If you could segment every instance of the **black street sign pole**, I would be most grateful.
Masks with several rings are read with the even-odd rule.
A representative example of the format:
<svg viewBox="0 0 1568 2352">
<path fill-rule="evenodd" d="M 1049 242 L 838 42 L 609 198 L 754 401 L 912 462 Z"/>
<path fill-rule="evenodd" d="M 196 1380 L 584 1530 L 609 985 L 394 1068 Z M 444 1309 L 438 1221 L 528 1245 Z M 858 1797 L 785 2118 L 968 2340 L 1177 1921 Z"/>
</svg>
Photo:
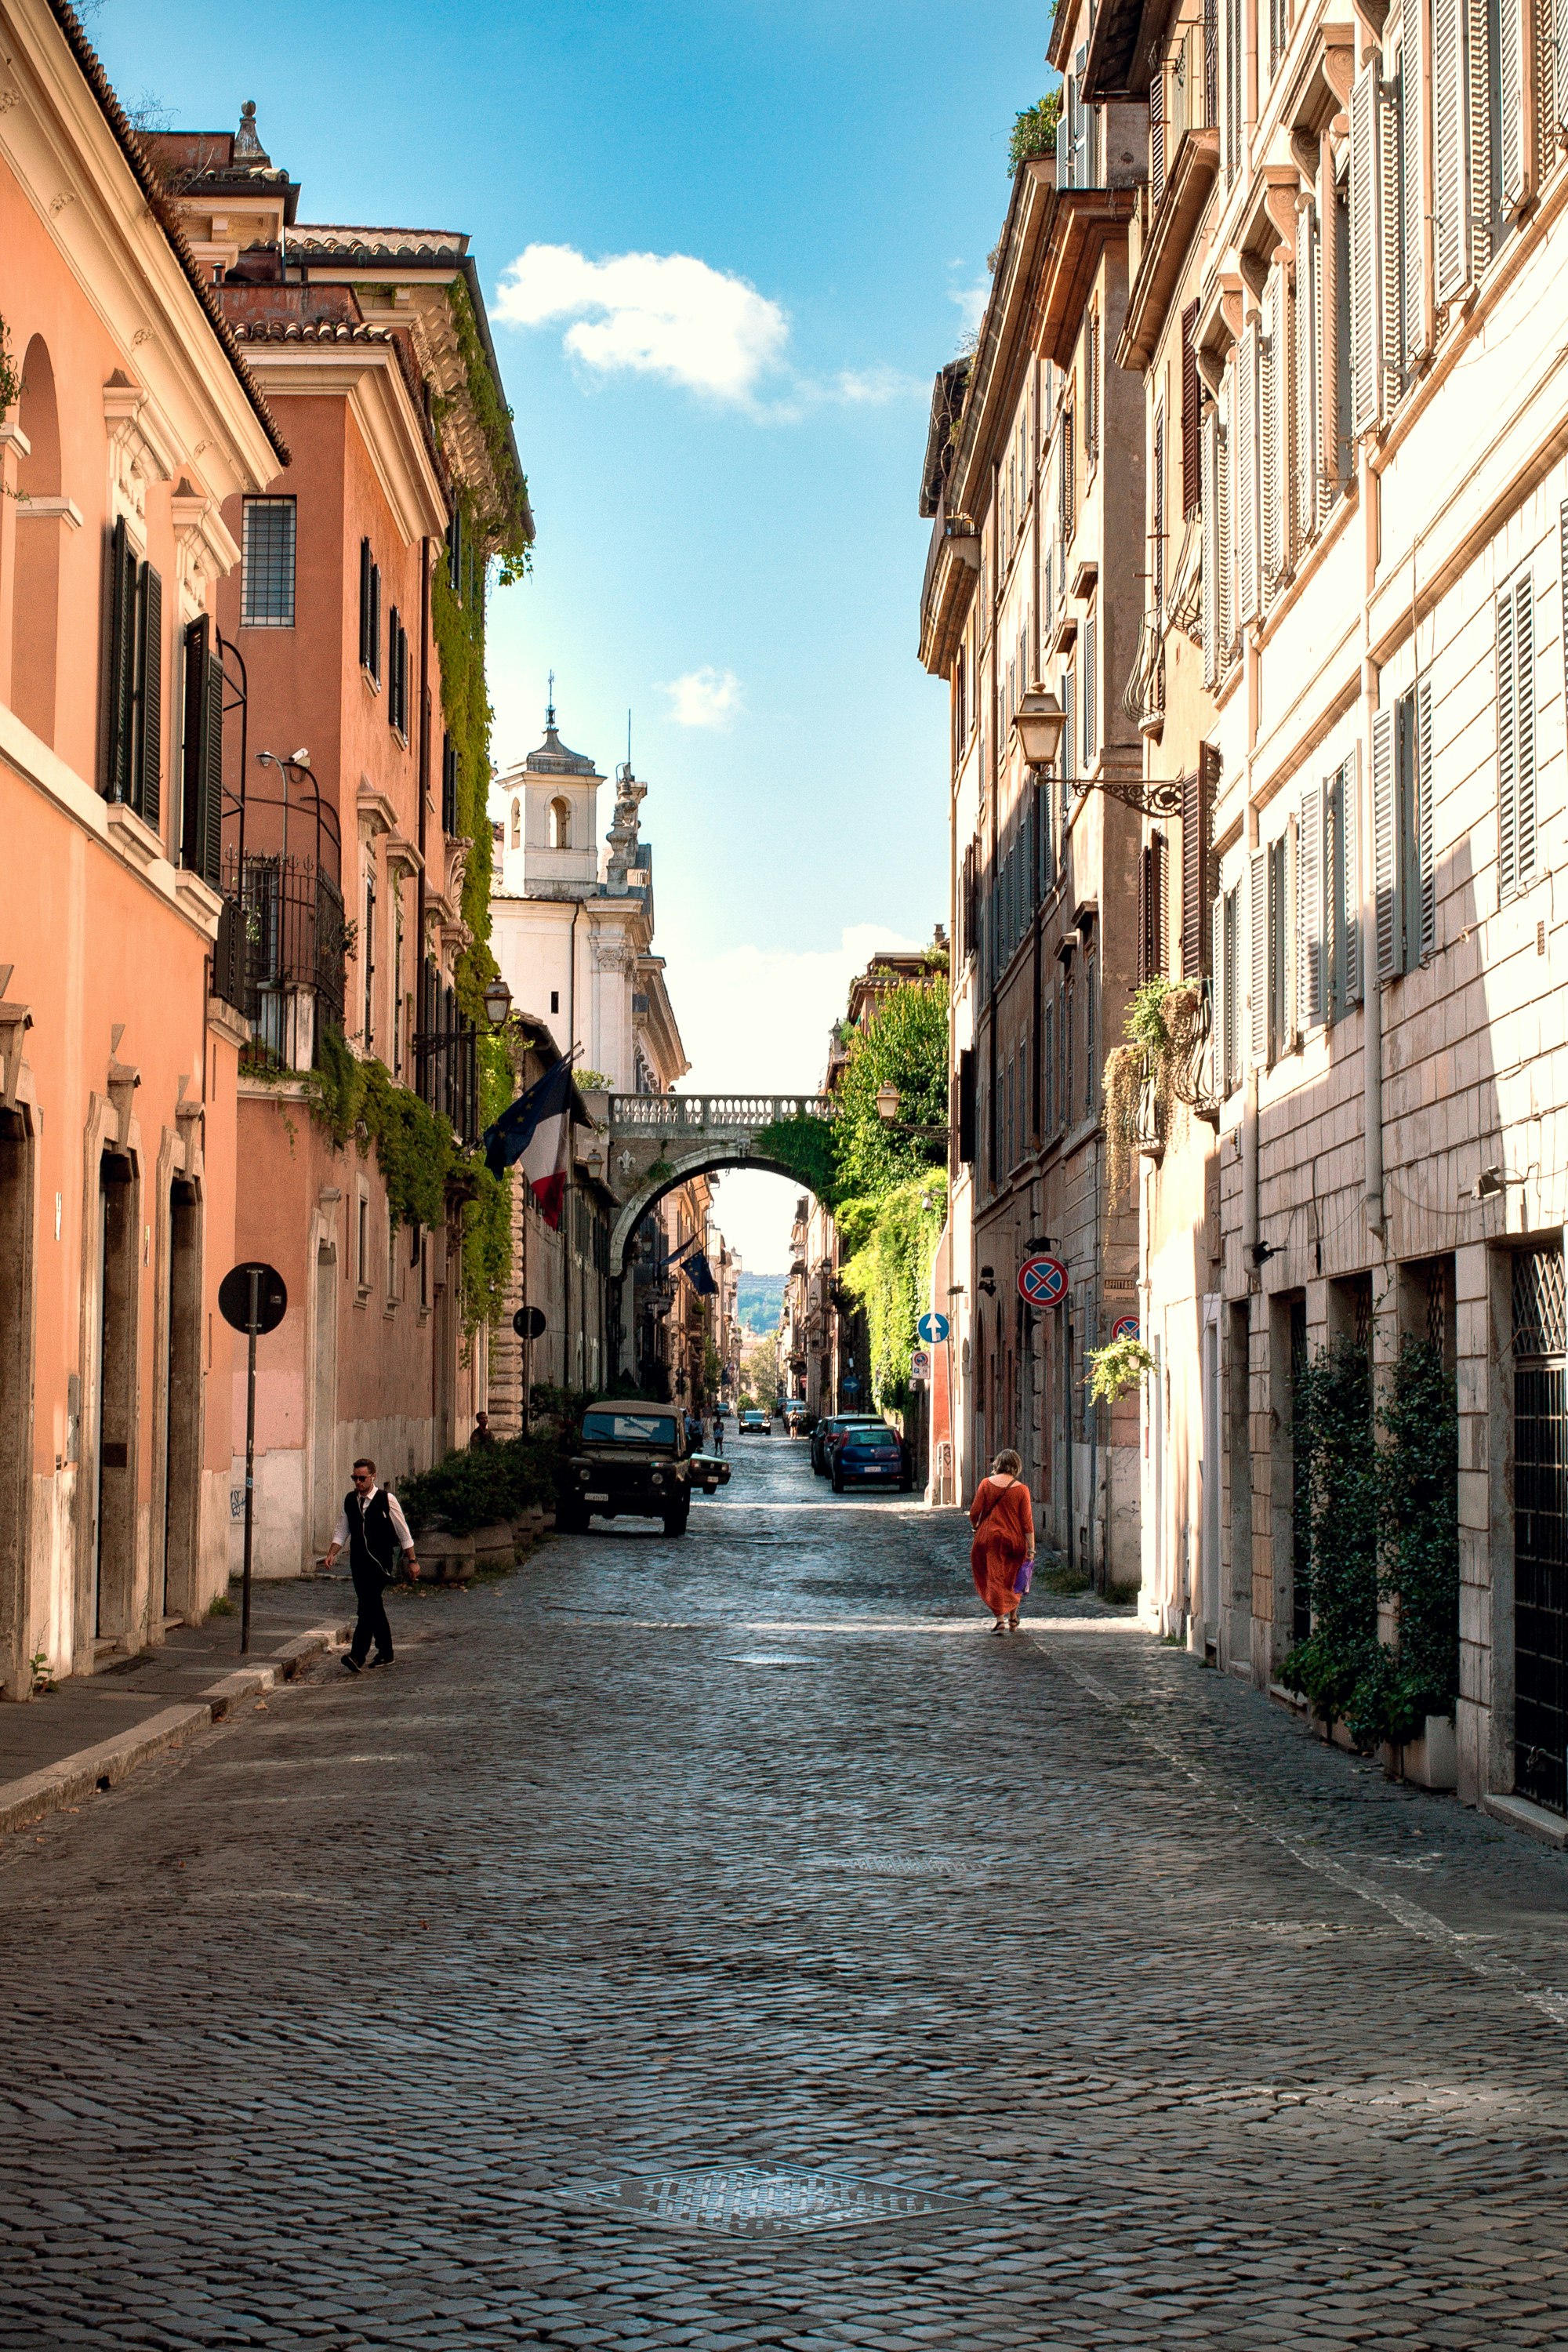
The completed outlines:
<svg viewBox="0 0 1568 2352">
<path fill-rule="evenodd" d="M 240 1649 L 242 1656 L 248 1654 L 250 1636 L 253 1529 L 257 1340 L 260 1319 L 260 1287 L 262 1268 L 257 1264 L 248 1267 L 249 1304 L 247 1322 L 247 1391 L 241 1637 Z"/>
</svg>

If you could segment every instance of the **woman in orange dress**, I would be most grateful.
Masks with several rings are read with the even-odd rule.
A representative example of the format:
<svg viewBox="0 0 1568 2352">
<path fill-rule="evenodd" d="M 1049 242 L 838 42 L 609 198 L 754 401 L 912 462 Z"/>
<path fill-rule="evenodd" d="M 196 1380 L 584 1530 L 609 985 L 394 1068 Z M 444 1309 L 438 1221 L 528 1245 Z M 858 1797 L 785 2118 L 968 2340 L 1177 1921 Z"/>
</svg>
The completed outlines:
<svg viewBox="0 0 1568 2352">
<path fill-rule="evenodd" d="M 998 1635 L 1017 1632 L 1020 1592 L 1027 1589 L 1036 1547 L 1030 1496 L 1021 1478 L 1021 1459 L 1016 1453 L 1006 1449 L 996 1455 L 991 1475 L 981 1482 L 969 1515 L 976 1531 L 970 1558 L 975 1588 L 996 1621 L 993 1631 Z"/>
</svg>

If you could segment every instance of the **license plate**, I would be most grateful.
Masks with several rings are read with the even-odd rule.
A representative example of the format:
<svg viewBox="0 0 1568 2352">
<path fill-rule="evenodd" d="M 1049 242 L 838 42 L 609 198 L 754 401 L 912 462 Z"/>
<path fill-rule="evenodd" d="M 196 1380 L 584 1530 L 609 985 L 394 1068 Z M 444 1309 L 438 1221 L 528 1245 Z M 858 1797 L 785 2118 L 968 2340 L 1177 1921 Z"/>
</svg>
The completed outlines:
<svg viewBox="0 0 1568 2352">
<path fill-rule="evenodd" d="M 592 1503 L 605 1503 L 610 1499 L 607 1492 L 600 1493 L 589 1492 L 583 1498 Z"/>
</svg>

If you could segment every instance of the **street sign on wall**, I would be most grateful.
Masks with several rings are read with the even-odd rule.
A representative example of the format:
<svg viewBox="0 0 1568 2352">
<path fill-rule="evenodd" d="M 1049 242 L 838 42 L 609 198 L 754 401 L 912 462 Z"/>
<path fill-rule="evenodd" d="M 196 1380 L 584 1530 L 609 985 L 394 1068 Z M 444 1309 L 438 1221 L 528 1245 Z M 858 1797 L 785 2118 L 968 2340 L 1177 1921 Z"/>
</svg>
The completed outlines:
<svg viewBox="0 0 1568 2352">
<path fill-rule="evenodd" d="M 931 1360 L 929 1352 L 923 1349 L 911 1351 L 910 1378 L 912 1383 L 924 1383 L 930 1378 Z"/>
<path fill-rule="evenodd" d="M 1068 1289 L 1068 1272 L 1061 1261 L 1052 1255 L 1041 1255 L 1027 1258 L 1020 1267 L 1017 1277 L 1017 1289 L 1026 1303 L 1037 1307 L 1057 1307 L 1062 1303 Z"/>
<path fill-rule="evenodd" d="M 1139 1340 L 1141 1337 L 1140 1318 L 1135 1314 L 1120 1317 L 1113 1324 L 1111 1337 L 1113 1342 L 1127 1340 Z"/>
<path fill-rule="evenodd" d="M 920 1317 L 917 1325 L 917 1332 L 920 1339 L 928 1345 L 938 1344 L 947 1339 L 950 1329 L 949 1318 L 934 1311 L 929 1311 Z"/>
</svg>

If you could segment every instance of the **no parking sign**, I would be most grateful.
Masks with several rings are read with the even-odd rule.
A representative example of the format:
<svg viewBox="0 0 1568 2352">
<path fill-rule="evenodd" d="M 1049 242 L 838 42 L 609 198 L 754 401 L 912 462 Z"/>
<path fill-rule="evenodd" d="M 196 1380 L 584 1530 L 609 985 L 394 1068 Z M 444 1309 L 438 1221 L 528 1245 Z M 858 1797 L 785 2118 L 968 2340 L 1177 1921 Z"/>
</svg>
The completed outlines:
<svg viewBox="0 0 1568 2352">
<path fill-rule="evenodd" d="M 1057 1307 L 1063 1301 L 1068 1290 L 1068 1272 L 1061 1261 L 1054 1256 L 1042 1255 L 1030 1257 L 1020 1267 L 1017 1277 L 1018 1291 L 1026 1303 L 1037 1307 Z"/>
<path fill-rule="evenodd" d="M 1138 1341 L 1141 1338 L 1141 1327 L 1139 1318 L 1133 1315 L 1127 1315 L 1118 1318 L 1113 1325 L 1111 1336 L 1113 1342 L 1127 1340 Z"/>
</svg>

